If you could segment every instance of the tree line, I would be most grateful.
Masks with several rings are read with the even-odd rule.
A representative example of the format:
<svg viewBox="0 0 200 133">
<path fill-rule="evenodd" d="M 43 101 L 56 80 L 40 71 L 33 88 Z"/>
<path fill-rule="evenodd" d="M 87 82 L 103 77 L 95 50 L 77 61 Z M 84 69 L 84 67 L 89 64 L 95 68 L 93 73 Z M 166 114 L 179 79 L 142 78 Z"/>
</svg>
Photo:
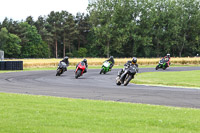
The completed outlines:
<svg viewBox="0 0 200 133">
<path fill-rule="evenodd" d="M 200 2 L 197 0 L 95 0 L 97 1 L 88 5 L 88 14 L 78 13 L 75 16 L 66 11 L 56 12 L 52 11 L 46 16 L 39 16 L 35 22 L 32 16 L 28 16 L 26 20 L 16 21 L 6 18 L 0 23 L 0 49 L 4 50 L 5 57 L 10 58 L 46 58 L 51 57 L 55 58 L 67 56 L 74 57 L 108 57 L 112 55 L 115 57 L 130 57 L 134 56 L 141 57 L 159 57 L 169 53 L 173 56 L 194 56 L 200 52 Z"/>
</svg>

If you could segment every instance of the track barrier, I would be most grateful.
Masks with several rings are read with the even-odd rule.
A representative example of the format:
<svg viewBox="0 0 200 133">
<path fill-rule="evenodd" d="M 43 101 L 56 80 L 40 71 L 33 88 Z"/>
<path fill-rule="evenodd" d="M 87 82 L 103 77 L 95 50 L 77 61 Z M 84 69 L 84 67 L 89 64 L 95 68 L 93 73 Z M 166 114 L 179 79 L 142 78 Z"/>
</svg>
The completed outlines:
<svg viewBox="0 0 200 133">
<path fill-rule="evenodd" d="M 0 61 L 0 70 L 23 70 L 23 61 Z"/>
</svg>

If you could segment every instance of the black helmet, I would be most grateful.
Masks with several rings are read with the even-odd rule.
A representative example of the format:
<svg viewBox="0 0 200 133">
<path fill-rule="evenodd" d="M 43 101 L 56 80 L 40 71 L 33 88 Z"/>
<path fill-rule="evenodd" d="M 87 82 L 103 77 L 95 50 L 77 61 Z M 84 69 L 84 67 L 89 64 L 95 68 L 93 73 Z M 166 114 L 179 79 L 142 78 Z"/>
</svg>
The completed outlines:
<svg viewBox="0 0 200 133">
<path fill-rule="evenodd" d="M 132 61 L 132 65 L 133 64 L 137 63 L 137 58 L 135 57 L 133 57 L 131 63 Z"/>
<path fill-rule="evenodd" d="M 86 63 L 87 63 L 87 59 L 83 59 L 83 62 Z"/>
</svg>

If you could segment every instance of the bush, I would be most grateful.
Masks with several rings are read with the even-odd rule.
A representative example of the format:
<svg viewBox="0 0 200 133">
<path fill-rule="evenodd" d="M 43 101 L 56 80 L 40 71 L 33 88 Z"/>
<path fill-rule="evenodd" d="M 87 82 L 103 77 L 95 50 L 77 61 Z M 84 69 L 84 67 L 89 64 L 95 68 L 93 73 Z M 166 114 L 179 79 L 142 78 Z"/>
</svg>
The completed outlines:
<svg viewBox="0 0 200 133">
<path fill-rule="evenodd" d="M 80 48 L 78 51 L 78 57 L 86 57 L 87 52 L 88 52 L 86 48 Z"/>
</svg>

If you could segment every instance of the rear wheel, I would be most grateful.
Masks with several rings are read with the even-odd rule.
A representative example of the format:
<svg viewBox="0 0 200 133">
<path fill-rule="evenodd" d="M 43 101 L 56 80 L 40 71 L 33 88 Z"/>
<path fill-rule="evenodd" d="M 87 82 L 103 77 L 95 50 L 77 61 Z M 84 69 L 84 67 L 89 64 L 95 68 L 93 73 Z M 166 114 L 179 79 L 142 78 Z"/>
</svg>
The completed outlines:
<svg viewBox="0 0 200 133">
<path fill-rule="evenodd" d="M 80 70 L 78 70 L 75 75 L 76 80 L 78 77 L 80 77 L 82 71 Z"/>
<path fill-rule="evenodd" d="M 125 79 L 124 84 L 124 86 L 127 86 L 129 82 L 130 82 L 133 77 L 132 75 L 127 75 L 129 76 Z"/>
</svg>

